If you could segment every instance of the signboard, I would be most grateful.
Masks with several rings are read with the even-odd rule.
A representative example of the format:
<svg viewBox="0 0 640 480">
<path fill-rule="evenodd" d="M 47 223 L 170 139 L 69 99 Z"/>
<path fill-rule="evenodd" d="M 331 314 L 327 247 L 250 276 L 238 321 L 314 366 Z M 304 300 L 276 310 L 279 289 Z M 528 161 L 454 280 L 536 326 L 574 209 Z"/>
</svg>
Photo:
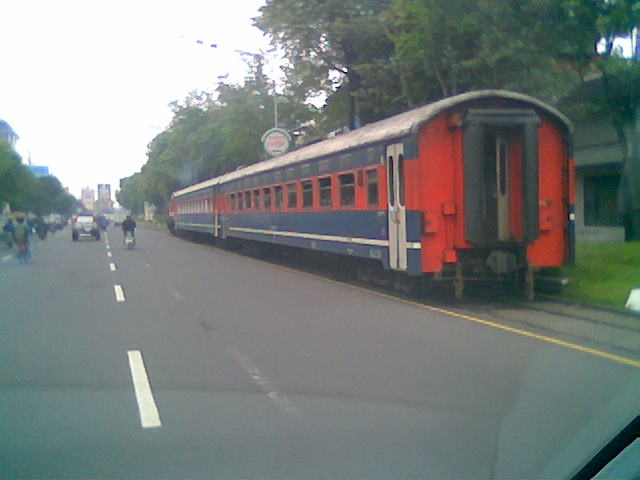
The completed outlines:
<svg viewBox="0 0 640 480">
<path fill-rule="evenodd" d="M 110 184 L 98 184 L 98 199 L 103 201 L 107 201 L 111 200 L 111 197 Z"/>
<path fill-rule="evenodd" d="M 94 190 L 91 188 L 83 188 L 81 192 L 81 200 L 86 210 L 93 210 L 94 208 L 94 201 L 95 199 L 94 194 Z"/>
<path fill-rule="evenodd" d="M 50 175 L 49 174 L 49 169 L 47 166 L 43 166 L 29 165 L 29 167 L 28 167 L 34 175 L 34 176 L 38 177 L 42 177 Z"/>
<path fill-rule="evenodd" d="M 287 152 L 290 144 L 291 138 L 287 131 L 280 128 L 273 128 L 266 131 L 262 137 L 262 142 L 266 152 L 272 156 L 277 156 Z"/>
</svg>

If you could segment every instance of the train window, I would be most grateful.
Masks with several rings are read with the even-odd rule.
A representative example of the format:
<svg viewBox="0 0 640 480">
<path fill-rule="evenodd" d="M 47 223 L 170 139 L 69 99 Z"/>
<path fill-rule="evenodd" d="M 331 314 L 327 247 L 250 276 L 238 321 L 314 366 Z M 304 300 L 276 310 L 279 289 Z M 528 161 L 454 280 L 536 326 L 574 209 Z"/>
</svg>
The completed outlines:
<svg viewBox="0 0 640 480">
<path fill-rule="evenodd" d="M 378 173 L 377 169 L 372 169 L 366 171 L 367 193 L 367 205 L 370 206 L 377 207 L 379 204 L 378 179 Z"/>
<path fill-rule="evenodd" d="M 498 153 L 499 171 L 499 181 L 500 195 L 504 197 L 507 193 L 507 159 L 506 144 L 500 141 Z"/>
<path fill-rule="evenodd" d="M 287 185 L 287 206 L 289 209 L 293 209 L 297 208 L 297 197 L 296 184 L 294 183 L 290 183 L 288 184 Z"/>
<path fill-rule="evenodd" d="M 261 190 L 257 189 L 253 191 L 253 204 L 255 209 L 258 210 L 260 209 L 260 191 Z"/>
<path fill-rule="evenodd" d="M 332 184 L 331 177 L 326 177 L 318 179 L 320 204 L 321 207 L 332 207 Z"/>
<path fill-rule="evenodd" d="M 398 198 L 400 206 L 405 206 L 405 199 L 404 176 L 404 158 L 402 153 L 398 157 Z"/>
<path fill-rule="evenodd" d="M 250 191 L 246 191 L 244 194 L 245 205 L 245 209 L 251 209 L 251 193 Z"/>
<path fill-rule="evenodd" d="M 274 208 L 277 209 L 281 209 L 283 205 L 283 190 L 282 186 L 279 185 L 274 187 L 274 204 L 275 202 Z"/>
<path fill-rule="evenodd" d="M 391 155 L 388 158 L 388 168 L 387 166 L 388 174 L 388 201 L 390 206 L 395 206 L 395 193 L 394 164 L 394 159 Z"/>
<path fill-rule="evenodd" d="M 271 208 L 271 189 L 269 188 L 263 188 L 263 205 L 265 210 L 270 210 Z"/>
<path fill-rule="evenodd" d="M 243 196 L 242 192 L 239 192 L 237 195 L 238 210 L 243 210 Z"/>
<path fill-rule="evenodd" d="M 236 196 L 235 194 L 231 194 L 230 197 L 230 208 L 232 211 L 236 210 L 237 206 L 236 205 Z"/>
<path fill-rule="evenodd" d="M 310 179 L 302 182 L 302 208 L 311 208 L 313 205 L 313 183 Z"/>
<path fill-rule="evenodd" d="M 353 173 L 339 175 L 340 202 L 340 206 L 353 206 L 355 203 L 355 181 Z"/>
</svg>

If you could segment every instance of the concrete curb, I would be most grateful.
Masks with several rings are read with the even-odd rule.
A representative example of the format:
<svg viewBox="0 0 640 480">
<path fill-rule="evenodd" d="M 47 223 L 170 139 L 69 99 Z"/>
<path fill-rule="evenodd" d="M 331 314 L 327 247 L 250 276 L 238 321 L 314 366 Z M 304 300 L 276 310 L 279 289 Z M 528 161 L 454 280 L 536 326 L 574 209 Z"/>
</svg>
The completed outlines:
<svg viewBox="0 0 640 480">
<path fill-rule="evenodd" d="M 551 295 L 536 293 L 536 297 L 556 302 L 564 305 L 581 307 L 604 312 L 620 315 L 626 316 L 630 318 L 639 319 L 640 317 L 640 313 L 638 313 L 626 310 L 619 310 L 607 307 L 600 306 L 572 300 L 561 298 Z"/>
<path fill-rule="evenodd" d="M 167 227 L 165 227 L 154 225 L 144 224 L 140 224 L 138 227 L 143 229 L 150 230 L 158 232 L 167 233 L 169 233 Z"/>
</svg>

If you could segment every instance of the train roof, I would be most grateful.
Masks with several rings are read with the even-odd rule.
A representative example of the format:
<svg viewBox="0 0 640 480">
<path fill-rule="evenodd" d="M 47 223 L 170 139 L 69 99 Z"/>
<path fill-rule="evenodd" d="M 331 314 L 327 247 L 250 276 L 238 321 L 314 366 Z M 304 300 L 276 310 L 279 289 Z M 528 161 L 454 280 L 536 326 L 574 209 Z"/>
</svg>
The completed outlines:
<svg viewBox="0 0 640 480">
<path fill-rule="evenodd" d="M 308 160 L 360 147 L 406 136 L 418 130 L 420 126 L 442 112 L 465 102 L 486 98 L 510 99 L 530 103 L 552 115 L 572 131 L 572 125 L 568 118 L 555 108 L 533 97 L 524 94 L 502 90 L 479 90 L 450 97 L 431 103 L 365 126 L 347 133 L 309 145 L 283 155 L 232 171 L 174 192 L 174 196 L 179 196 L 255 174 L 296 164 Z"/>
</svg>

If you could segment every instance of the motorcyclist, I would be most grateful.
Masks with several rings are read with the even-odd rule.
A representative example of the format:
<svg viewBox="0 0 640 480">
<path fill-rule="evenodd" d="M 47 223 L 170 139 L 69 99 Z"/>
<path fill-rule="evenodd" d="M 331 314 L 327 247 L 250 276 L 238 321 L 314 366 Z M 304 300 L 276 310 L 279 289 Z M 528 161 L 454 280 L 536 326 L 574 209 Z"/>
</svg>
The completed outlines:
<svg viewBox="0 0 640 480">
<path fill-rule="evenodd" d="M 25 223 L 25 218 L 21 216 L 17 218 L 17 224 L 14 229 L 13 234 L 13 238 L 17 246 L 18 250 L 18 258 L 22 261 L 26 261 L 29 253 L 28 250 L 28 239 L 30 232 L 30 228 Z"/>
<path fill-rule="evenodd" d="M 128 234 L 126 233 L 131 232 L 132 235 L 135 236 L 135 230 L 137 226 L 136 222 L 133 219 L 131 215 L 128 215 L 122 224 L 122 228 L 124 237 Z"/>
<path fill-rule="evenodd" d="M 8 247 L 11 248 L 13 247 L 13 234 L 15 230 L 15 225 L 13 224 L 13 220 L 9 217 L 3 227 L 3 231 L 5 234 L 5 240 Z"/>
<path fill-rule="evenodd" d="M 45 224 L 43 219 L 42 218 L 38 218 L 35 223 L 35 228 L 39 238 L 42 240 L 46 239 L 47 231 L 46 224 Z"/>
</svg>

